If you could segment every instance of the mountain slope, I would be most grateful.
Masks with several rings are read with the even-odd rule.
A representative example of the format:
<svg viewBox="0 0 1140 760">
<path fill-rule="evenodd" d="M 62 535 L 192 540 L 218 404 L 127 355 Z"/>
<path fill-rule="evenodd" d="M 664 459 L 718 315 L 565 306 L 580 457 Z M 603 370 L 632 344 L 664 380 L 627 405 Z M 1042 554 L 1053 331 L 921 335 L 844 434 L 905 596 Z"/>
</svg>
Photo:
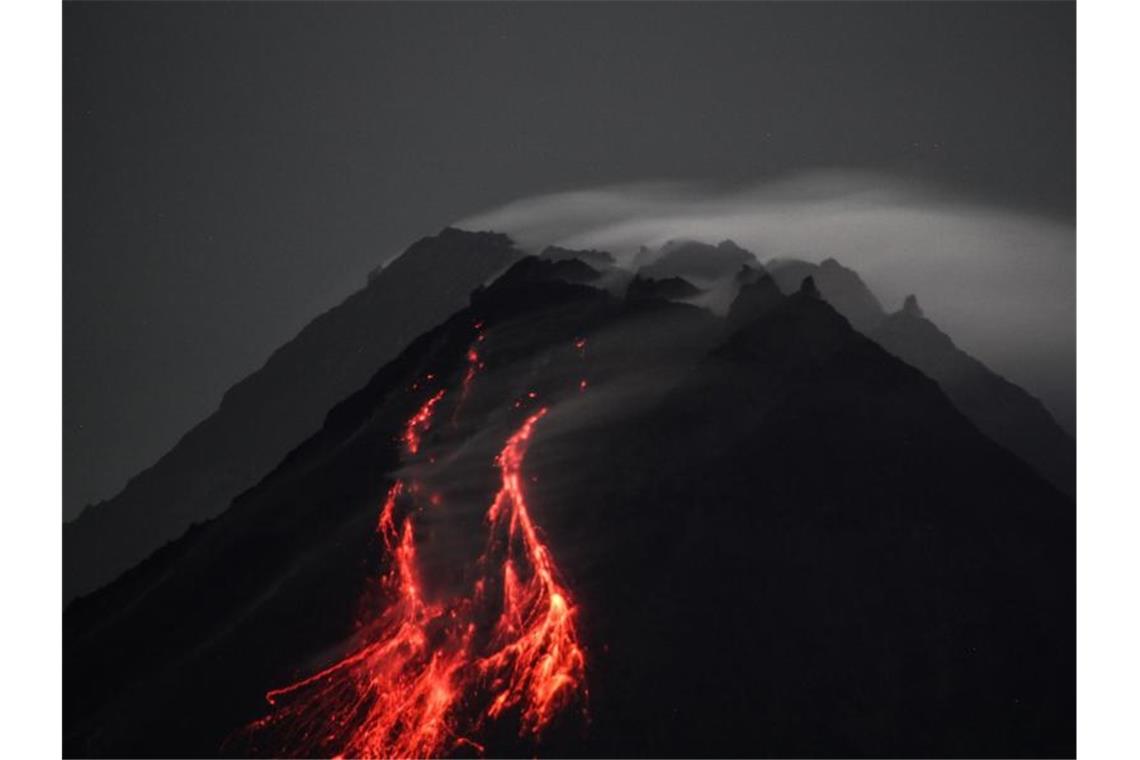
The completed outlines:
<svg viewBox="0 0 1140 760">
<path fill-rule="evenodd" d="M 982 432 L 1026 461 L 1042 476 L 1071 497 L 1075 495 L 1075 442 L 1057 423 L 1041 403 L 1025 390 L 1007 380 L 959 348 L 923 314 L 913 295 L 899 312 L 887 315 L 877 299 L 856 272 L 828 259 L 818 265 L 791 259 L 769 261 L 768 270 L 784 293 L 795 293 L 804 277 L 811 276 L 823 297 L 859 331 L 939 383 L 950 399 Z"/>
<path fill-rule="evenodd" d="M 394 609 L 389 586 L 372 581 L 400 563 L 378 538 L 394 482 L 412 484 L 416 538 L 422 597 L 442 605 L 487 567 L 478 555 L 496 508 L 497 467 L 526 502 L 567 595 L 541 597 L 552 609 L 570 609 L 583 653 L 588 721 L 580 714 L 585 691 L 565 692 L 557 715 L 540 734 L 528 733 L 521 706 L 471 724 L 469 714 L 493 685 L 473 686 L 443 717 L 445 754 L 469 755 L 474 741 L 490 756 L 715 755 L 963 755 L 1064 756 L 1074 749 L 1073 504 L 966 420 L 934 382 L 859 334 L 809 287 L 783 298 L 758 278 L 754 314 L 739 306 L 733 326 L 696 308 L 649 299 L 625 302 L 585 285 L 550 280 L 551 269 L 524 262 L 472 297 L 469 307 L 419 339 L 328 415 L 322 428 L 217 519 L 196 528 L 105 589 L 75 603 L 65 614 L 65 742 L 67 755 L 334 754 L 347 727 L 332 721 L 307 750 L 292 742 L 290 702 L 267 724 L 264 693 L 328 667 L 374 634 L 369 621 Z M 513 587 L 515 572 L 504 565 L 492 600 Z M 526 457 L 508 444 L 535 424 Z"/>
<path fill-rule="evenodd" d="M 604 648 L 594 665 L 609 678 L 592 686 L 596 754 L 803 756 L 1070 756 L 1074 746 L 1074 513 L 1072 503 L 1034 475 L 1027 466 L 977 432 L 932 381 L 858 334 L 809 288 L 765 310 L 700 363 L 660 406 L 619 426 L 606 426 L 556 444 L 547 456 L 576 473 L 568 490 L 541 469 L 533 498 L 576 505 L 560 541 L 592 546 L 576 585 Z M 567 464 L 567 450 L 591 452 Z"/>
<path fill-rule="evenodd" d="M 1041 403 L 1027 392 L 993 372 L 982 363 L 960 349 L 923 314 L 914 296 L 909 296 L 902 309 L 889 316 L 870 332 L 869 336 L 889 351 L 937 381 L 953 402 L 982 432 L 1020 456 L 1057 487 L 1071 496 L 1075 495 L 1076 442 L 1059 426 Z"/>
<path fill-rule="evenodd" d="M 359 387 L 413 338 L 461 308 L 471 290 L 522 256 L 506 236 L 446 229 L 437 236 L 422 239 L 370 278 L 366 287 L 310 323 L 297 336 L 273 353 L 264 366 L 228 390 L 217 411 L 192 429 L 154 465 L 133 478 L 118 496 L 90 507 L 64 527 L 64 602 L 102 586 L 196 522 L 218 515 L 238 493 L 255 484 L 297 442 L 318 428 L 327 409 Z"/>
</svg>

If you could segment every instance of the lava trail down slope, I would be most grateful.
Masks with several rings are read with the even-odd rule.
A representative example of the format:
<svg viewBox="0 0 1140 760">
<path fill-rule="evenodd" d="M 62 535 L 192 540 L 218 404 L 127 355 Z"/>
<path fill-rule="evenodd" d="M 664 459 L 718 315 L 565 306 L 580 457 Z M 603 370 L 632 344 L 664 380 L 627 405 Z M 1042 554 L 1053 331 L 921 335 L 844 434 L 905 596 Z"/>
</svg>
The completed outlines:
<svg viewBox="0 0 1140 760">
<path fill-rule="evenodd" d="M 575 702 L 585 705 L 585 657 L 575 626 L 575 609 L 552 555 L 531 515 L 524 492 L 524 459 L 536 427 L 550 409 L 543 405 L 528 414 L 506 441 L 495 460 L 501 482 L 486 514 L 487 541 L 482 553 L 474 562 L 474 579 L 464 594 L 438 599 L 422 582 L 416 543 L 416 516 L 426 508 L 446 508 L 429 479 L 417 476 L 394 481 L 381 507 L 377 527 L 388 568 L 381 583 L 391 600 L 366 629 L 364 644 L 334 664 L 302 680 L 266 694 L 274 711 L 249 727 L 260 745 L 281 756 L 434 757 L 465 747 L 483 753 L 477 737 L 484 722 L 498 720 L 517 709 L 520 734 L 538 737 L 560 710 Z M 404 458 L 414 461 L 448 391 L 442 387 L 431 394 L 405 424 L 402 438 Z M 471 346 L 458 400 L 465 400 L 480 364 L 475 345 Z M 428 460 L 446 455 L 437 444 Z M 574 345 L 581 352 L 586 342 L 580 338 Z M 429 385 L 436 377 L 430 373 L 423 381 Z"/>
</svg>

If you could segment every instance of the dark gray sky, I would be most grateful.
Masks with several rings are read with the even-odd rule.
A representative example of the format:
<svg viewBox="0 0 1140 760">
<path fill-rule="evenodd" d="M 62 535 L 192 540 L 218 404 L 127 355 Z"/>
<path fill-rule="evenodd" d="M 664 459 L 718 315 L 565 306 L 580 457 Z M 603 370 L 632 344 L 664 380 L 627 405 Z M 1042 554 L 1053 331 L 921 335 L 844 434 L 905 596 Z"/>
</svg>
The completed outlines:
<svg viewBox="0 0 1140 760">
<path fill-rule="evenodd" d="M 1075 203 L 1075 9 L 1071 3 L 771 4 L 113 4 L 66 3 L 64 10 L 64 426 L 65 516 L 114 492 L 217 406 L 223 392 L 313 317 L 361 285 L 367 272 L 414 240 L 460 218 L 521 196 L 616 182 L 669 179 L 740 183 L 814 167 L 866 168 L 914 176 L 980 199 L 1072 221 Z"/>
</svg>

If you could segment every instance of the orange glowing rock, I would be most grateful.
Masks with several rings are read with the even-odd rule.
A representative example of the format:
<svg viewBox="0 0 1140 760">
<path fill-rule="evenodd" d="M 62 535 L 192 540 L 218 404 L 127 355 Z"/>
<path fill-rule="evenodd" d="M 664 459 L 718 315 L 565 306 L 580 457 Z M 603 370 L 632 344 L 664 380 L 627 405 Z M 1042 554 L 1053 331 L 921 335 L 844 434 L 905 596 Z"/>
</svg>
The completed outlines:
<svg viewBox="0 0 1140 760">
<path fill-rule="evenodd" d="M 428 602 L 420 581 L 412 509 L 397 519 L 401 502 L 415 500 L 421 484 L 396 481 L 388 491 L 376 525 L 390 566 L 382 580 L 393 600 L 370 628 L 366 643 L 335 664 L 290 686 L 268 692 L 266 698 L 275 711 L 250 727 L 252 731 L 273 730 L 276 754 L 358 757 L 434 757 L 464 745 L 483 753 L 483 746 L 466 736 L 479 730 L 483 724 L 517 710 L 521 734 L 537 736 L 577 694 L 584 694 L 585 660 L 575 625 L 575 608 L 551 555 L 532 520 L 523 488 L 523 462 L 536 425 L 549 411 L 544 407 L 528 417 L 509 438 L 496 459 L 501 483 L 487 512 L 488 546 L 475 565 L 484 571 L 474 582 L 470 594 L 441 602 Z M 408 453 L 415 454 L 444 391 L 438 391 L 407 422 L 403 439 Z M 486 593 L 499 582 L 501 594 Z"/>
</svg>

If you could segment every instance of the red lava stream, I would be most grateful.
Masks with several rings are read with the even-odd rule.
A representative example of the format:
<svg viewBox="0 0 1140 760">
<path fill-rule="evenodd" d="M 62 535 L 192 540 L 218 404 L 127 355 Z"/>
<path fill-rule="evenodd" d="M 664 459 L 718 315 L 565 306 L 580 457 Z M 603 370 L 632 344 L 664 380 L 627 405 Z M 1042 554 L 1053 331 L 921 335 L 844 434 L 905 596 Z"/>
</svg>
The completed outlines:
<svg viewBox="0 0 1140 760">
<path fill-rule="evenodd" d="M 389 489 L 376 525 L 388 562 L 382 584 L 392 601 L 369 627 L 366 643 L 326 669 L 265 695 L 273 710 L 249 728 L 272 737 L 273 752 L 284 755 L 360 757 L 433 757 L 467 746 L 483 752 L 475 738 L 486 724 L 509 714 L 517 717 L 520 735 L 538 737 L 559 711 L 585 695 L 585 659 L 575 625 L 575 605 L 559 578 L 559 571 L 531 516 L 524 491 L 523 463 L 536 426 L 549 411 L 545 406 L 530 414 L 510 435 L 495 460 L 500 473 L 500 485 L 485 515 L 487 539 L 469 592 L 437 602 L 426 595 L 420 578 L 415 533 L 417 483 L 398 480 Z M 406 422 L 401 442 L 407 455 L 415 456 L 445 391 L 439 390 Z M 471 378 L 465 375 L 462 390 L 464 397 Z"/>
</svg>

